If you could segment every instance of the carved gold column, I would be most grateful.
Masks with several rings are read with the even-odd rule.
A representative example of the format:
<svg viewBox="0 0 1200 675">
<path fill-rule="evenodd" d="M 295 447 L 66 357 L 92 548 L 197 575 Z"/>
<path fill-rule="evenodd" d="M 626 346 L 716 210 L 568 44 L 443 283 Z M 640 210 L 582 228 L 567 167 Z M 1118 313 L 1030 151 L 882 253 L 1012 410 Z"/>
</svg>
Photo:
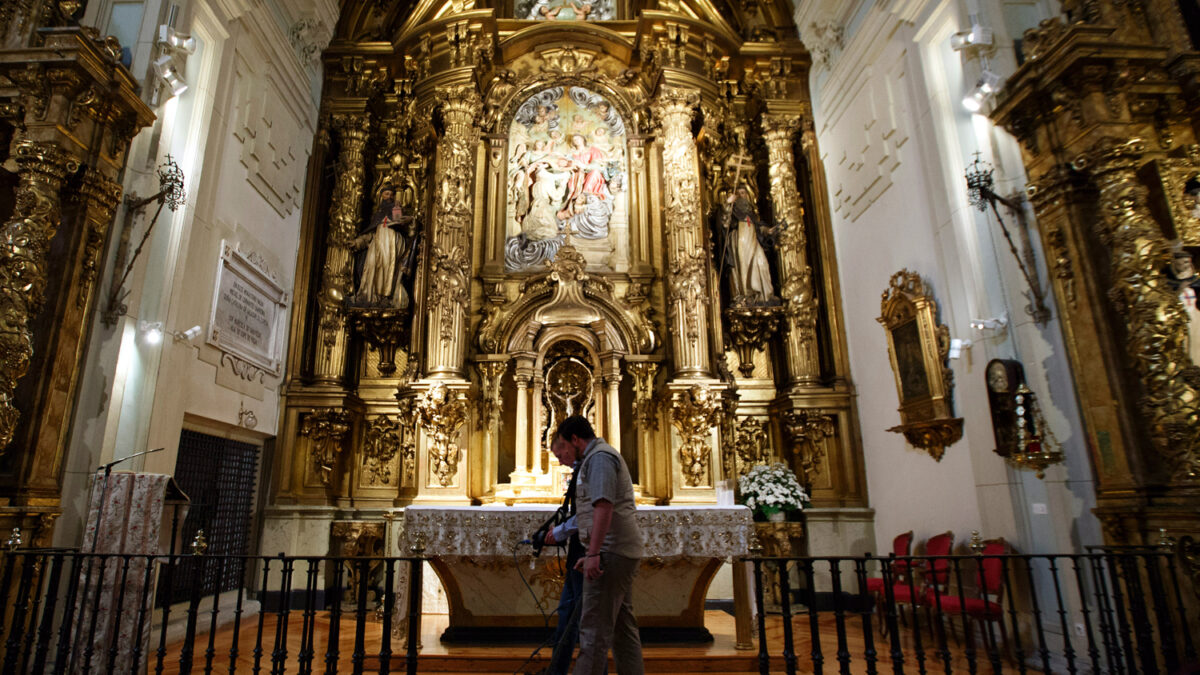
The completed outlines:
<svg viewBox="0 0 1200 675">
<path fill-rule="evenodd" d="M 1104 218 L 1100 235 L 1109 248 L 1112 286 L 1108 295 L 1125 324 L 1125 347 L 1129 361 L 1137 373 L 1144 389 L 1140 405 L 1154 449 L 1161 455 L 1176 480 L 1200 480 L 1200 394 L 1188 350 L 1188 320 L 1176 291 L 1168 284 L 1164 271 L 1170 266 L 1170 252 L 1160 228 L 1151 215 L 1147 203 L 1148 189 L 1139 180 L 1137 172 L 1146 146 L 1139 138 L 1118 145 L 1102 146 L 1074 165 L 1093 164 L 1092 171 L 1099 188 L 1100 208 Z"/>
<path fill-rule="evenodd" d="M 709 375 L 708 314 L 707 305 L 709 298 L 708 282 L 709 257 L 701 228 L 699 180 L 696 144 L 691 129 L 694 111 L 699 102 L 699 93 L 689 89 L 666 87 L 654 103 L 653 110 L 660 122 L 663 159 L 663 185 L 668 264 L 668 311 L 671 330 L 675 372 L 676 377 L 705 377 Z"/>
<path fill-rule="evenodd" d="M 790 383 L 801 386 L 815 386 L 818 382 L 820 369 L 816 330 L 817 312 L 817 297 L 813 290 L 812 269 L 807 260 L 804 212 L 797 187 L 793 146 L 793 136 L 800 126 L 800 116 L 796 114 L 771 113 L 762 115 L 764 137 L 768 150 L 771 196 L 778 228 L 778 258 L 786 327 L 785 348 Z"/>
<path fill-rule="evenodd" d="M 438 87 L 436 97 L 441 109 L 445 129 L 437 144 L 433 225 L 431 230 L 427 306 L 429 313 L 425 351 L 427 376 L 460 379 L 465 376 L 464 363 L 471 242 L 470 237 L 473 221 L 476 153 L 481 133 L 476 124 L 481 110 L 481 102 L 472 84 Z"/>
<path fill-rule="evenodd" d="M 62 228 L 80 230 L 74 237 L 65 231 L 60 239 L 79 239 L 78 248 L 61 256 L 55 256 L 54 266 L 63 270 L 63 282 L 56 297 L 47 297 L 43 313 L 57 317 L 53 340 L 45 340 L 46 350 L 35 356 L 34 370 L 28 377 L 43 377 L 47 383 L 43 390 L 47 403 L 43 405 L 32 405 L 23 401 L 29 416 L 27 423 L 32 434 L 16 442 L 27 444 L 24 483 L 20 491 L 26 498 L 37 500 L 57 497 L 61 476 L 56 467 L 65 455 L 81 361 L 85 347 L 84 340 L 88 326 L 88 312 L 94 292 L 100 250 L 123 191 L 120 184 L 107 178 L 94 168 L 87 168 L 84 172 L 79 190 L 72 199 L 64 195 Z"/>
<path fill-rule="evenodd" d="M 348 328 L 346 324 L 345 300 L 353 290 L 353 268 L 351 247 L 357 233 L 365 187 L 365 162 L 363 153 L 369 132 L 369 122 L 364 112 L 333 114 L 332 125 L 340 141 L 340 148 L 332 197 L 321 293 L 319 297 L 319 336 L 315 369 L 316 380 L 326 383 L 339 383 L 344 375 L 348 337 Z"/>
<path fill-rule="evenodd" d="M 0 257 L 0 303 L 4 304 L 0 317 L 0 453 L 11 441 L 20 416 L 14 400 L 16 384 L 27 372 L 33 352 L 33 337 L 30 324 L 40 310 L 47 281 L 47 255 L 50 241 L 60 224 L 60 190 L 65 174 L 74 168 L 74 161 L 54 143 L 20 140 L 14 144 L 12 154 L 18 165 L 19 185 L 16 192 L 16 209 L 4 229 Z"/>
</svg>

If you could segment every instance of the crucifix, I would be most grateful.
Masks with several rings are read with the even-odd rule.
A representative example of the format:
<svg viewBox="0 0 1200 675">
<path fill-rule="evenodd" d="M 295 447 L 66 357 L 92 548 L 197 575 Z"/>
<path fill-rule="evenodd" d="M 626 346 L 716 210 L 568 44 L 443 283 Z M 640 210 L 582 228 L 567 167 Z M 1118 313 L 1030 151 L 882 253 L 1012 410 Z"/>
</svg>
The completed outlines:
<svg viewBox="0 0 1200 675">
<path fill-rule="evenodd" d="M 743 170 L 754 170 L 755 166 L 750 155 L 743 150 L 740 150 L 731 155 L 727 163 L 727 167 L 733 167 L 735 170 L 735 177 L 733 183 L 733 190 L 736 191 Z"/>
</svg>

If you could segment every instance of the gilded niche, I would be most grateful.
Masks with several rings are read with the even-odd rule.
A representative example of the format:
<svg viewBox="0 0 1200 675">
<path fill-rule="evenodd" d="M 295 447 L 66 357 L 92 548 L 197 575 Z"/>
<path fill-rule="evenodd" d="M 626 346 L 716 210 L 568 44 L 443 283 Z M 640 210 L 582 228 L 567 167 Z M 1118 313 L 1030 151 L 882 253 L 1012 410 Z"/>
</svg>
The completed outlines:
<svg viewBox="0 0 1200 675">
<path fill-rule="evenodd" d="M 961 438 L 963 419 L 952 417 L 953 371 L 948 367 L 949 331 L 946 326 L 937 323 L 937 305 L 928 286 L 919 274 L 903 269 L 892 276 L 889 287 L 882 295 L 880 323 L 886 328 L 890 360 L 893 368 L 900 402 L 899 410 L 902 424 L 887 430 L 903 434 L 911 445 L 927 450 L 935 460 L 940 461 L 946 448 Z"/>
<path fill-rule="evenodd" d="M 554 260 L 568 237 L 590 263 L 611 265 L 614 251 L 628 251 L 628 213 L 626 125 L 616 108 L 603 96 L 580 86 L 560 86 L 543 89 L 520 104 L 509 128 L 508 148 L 505 265 L 507 271 L 524 271 Z"/>
</svg>

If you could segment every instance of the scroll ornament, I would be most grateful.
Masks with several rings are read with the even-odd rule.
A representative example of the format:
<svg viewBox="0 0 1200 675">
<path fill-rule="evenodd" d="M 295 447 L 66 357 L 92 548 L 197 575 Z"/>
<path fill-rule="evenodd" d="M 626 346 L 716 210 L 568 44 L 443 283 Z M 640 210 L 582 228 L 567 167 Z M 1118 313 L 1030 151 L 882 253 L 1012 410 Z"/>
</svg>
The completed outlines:
<svg viewBox="0 0 1200 675">
<path fill-rule="evenodd" d="M 363 444 L 363 456 L 364 470 L 373 484 L 389 485 L 392 480 L 392 464 L 400 447 L 401 439 L 401 425 L 399 420 L 386 415 L 380 415 L 371 420 L 365 432 Z"/>
<path fill-rule="evenodd" d="M 479 387 L 476 398 L 477 418 L 477 424 L 481 430 L 494 430 L 499 424 L 503 408 L 503 402 L 501 398 L 501 387 L 504 375 L 508 367 L 508 361 L 480 361 L 475 365 L 479 376 Z"/>
<path fill-rule="evenodd" d="M 819 410 L 802 409 L 785 412 L 783 418 L 783 429 L 790 442 L 790 447 L 801 484 L 810 490 L 814 479 L 819 474 L 821 462 L 825 456 L 824 440 L 833 436 L 835 431 L 834 417 Z"/>
<path fill-rule="evenodd" d="M 672 418 L 682 441 L 678 455 L 685 484 L 689 487 L 698 487 L 706 485 L 710 469 L 710 449 L 707 439 L 711 431 L 719 422 L 718 418 L 722 408 L 720 399 L 706 385 L 694 385 L 688 389 L 677 393 L 673 399 Z"/>
<path fill-rule="evenodd" d="M 312 443 L 311 455 L 314 468 L 324 486 L 333 485 L 333 475 L 339 455 L 343 452 L 345 439 L 350 429 L 350 422 L 348 413 L 340 409 L 327 408 L 315 410 L 305 417 L 300 428 L 300 435 L 309 438 Z"/>
<path fill-rule="evenodd" d="M 467 409 L 465 397 L 460 392 L 451 392 L 444 384 L 438 383 L 418 397 L 415 408 L 418 420 L 429 438 L 429 452 L 430 470 L 442 487 L 449 487 L 453 485 L 462 452 L 456 441 L 458 431 L 466 419 Z"/>
<path fill-rule="evenodd" d="M 639 426 L 648 429 L 658 429 L 657 412 L 657 402 L 654 397 L 654 382 L 658 367 L 657 363 L 641 361 L 642 362 L 627 362 L 627 368 L 633 377 L 634 393 L 634 414 Z"/>
<path fill-rule="evenodd" d="M 767 422 L 764 418 L 752 417 L 744 417 L 737 422 L 735 447 L 738 464 L 738 474 L 744 474 L 751 466 L 768 463 L 770 456 L 770 445 Z"/>
</svg>

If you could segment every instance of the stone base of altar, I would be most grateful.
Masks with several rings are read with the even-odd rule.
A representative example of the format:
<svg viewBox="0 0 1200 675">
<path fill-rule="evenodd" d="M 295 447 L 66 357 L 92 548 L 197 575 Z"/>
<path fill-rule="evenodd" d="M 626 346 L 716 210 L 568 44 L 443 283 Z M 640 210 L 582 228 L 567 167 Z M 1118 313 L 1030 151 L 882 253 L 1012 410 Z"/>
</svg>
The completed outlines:
<svg viewBox="0 0 1200 675">
<path fill-rule="evenodd" d="M 531 571 L 527 565 L 499 564 L 495 561 L 481 563 L 473 559 L 449 557 L 432 560 L 432 564 L 446 590 L 450 613 L 448 629 L 441 636 L 445 643 L 530 642 L 531 631 L 546 630 L 548 615 L 550 633 L 557 622 L 556 610 L 563 579 L 563 561 L 553 557 L 537 559 Z M 704 601 L 709 584 L 723 562 L 718 559 L 679 558 L 671 560 L 644 559 L 635 580 L 633 605 L 644 639 L 648 642 L 710 642 L 713 635 L 704 627 Z M 525 574 L 525 583 L 518 575 Z"/>
<path fill-rule="evenodd" d="M 564 549 L 547 548 L 535 559 L 529 545 L 518 545 L 554 512 L 549 506 L 526 506 L 477 508 L 412 506 L 405 508 L 401 550 L 419 543 L 443 585 L 449 607 L 449 624 L 442 636 L 443 642 L 528 642 L 533 632 L 556 624 L 555 612 L 565 577 Z M 713 637 L 704 624 L 704 604 L 709 585 L 725 560 L 746 554 L 751 527 L 750 511 L 744 507 L 639 507 L 638 518 L 647 549 L 634 584 L 634 609 L 646 641 L 708 643 Z"/>
</svg>

